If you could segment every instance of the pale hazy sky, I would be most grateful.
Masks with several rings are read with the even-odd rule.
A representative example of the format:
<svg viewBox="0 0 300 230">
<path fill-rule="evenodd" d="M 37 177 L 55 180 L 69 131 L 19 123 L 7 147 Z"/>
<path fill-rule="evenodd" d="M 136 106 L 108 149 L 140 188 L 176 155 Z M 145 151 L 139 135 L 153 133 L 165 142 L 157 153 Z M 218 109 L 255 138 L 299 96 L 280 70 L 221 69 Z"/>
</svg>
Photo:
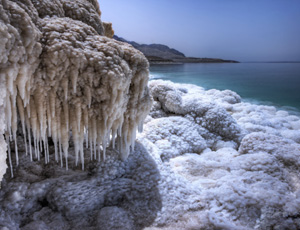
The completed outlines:
<svg viewBox="0 0 300 230">
<path fill-rule="evenodd" d="M 187 56 L 204 57 L 210 57 L 228 59 L 232 59 L 242 61 L 300 61 L 300 0 L 153 0 L 149 1 L 135 0 L 99 0 L 100 6 L 102 13 L 102 20 L 112 22 L 115 34 L 126 39 L 146 44 L 155 43 L 165 44 L 182 52 Z"/>
</svg>

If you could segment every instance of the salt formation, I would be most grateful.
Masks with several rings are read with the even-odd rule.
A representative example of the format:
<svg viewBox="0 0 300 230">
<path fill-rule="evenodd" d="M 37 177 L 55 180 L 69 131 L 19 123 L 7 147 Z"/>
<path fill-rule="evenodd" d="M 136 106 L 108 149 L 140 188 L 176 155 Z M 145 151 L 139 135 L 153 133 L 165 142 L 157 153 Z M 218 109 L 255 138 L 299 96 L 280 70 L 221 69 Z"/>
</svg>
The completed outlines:
<svg viewBox="0 0 300 230">
<path fill-rule="evenodd" d="M 137 129 L 141 130 L 142 124 L 151 106 L 151 102 L 147 87 L 148 75 L 148 63 L 143 54 L 127 44 L 118 42 L 103 35 L 111 36 L 113 32 L 109 23 L 104 27 L 101 21 L 98 3 L 94 0 L 58 0 L 52 1 L 20 0 L 16 1 L 0 0 L 0 67 L 1 91 L 2 95 L 0 103 L 1 110 L 0 117 L 1 148 L 0 157 L 0 178 L 6 167 L 4 163 L 6 152 L 6 148 L 1 137 L 5 129 L 7 141 L 15 141 L 16 164 L 19 164 L 17 138 L 18 118 L 20 121 L 25 143 L 26 154 L 33 158 L 40 160 L 43 154 L 45 162 L 49 163 L 49 154 L 48 137 L 51 137 L 55 147 L 55 160 L 60 162 L 63 167 L 63 158 L 67 169 L 70 130 L 75 147 L 75 166 L 80 161 L 84 169 L 84 141 L 90 150 L 90 159 L 106 159 L 106 148 L 110 143 L 119 150 L 122 160 L 127 158 L 131 147 L 133 148 Z M 3 127 L 4 121 L 4 111 L 6 128 Z M 11 162 L 11 154 L 9 150 L 9 158 Z"/>
<path fill-rule="evenodd" d="M 150 81 L 149 88 L 154 100 L 150 115 L 146 118 L 143 133 L 138 134 L 133 154 L 125 161 L 120 160 L 116 151 L 108 147 L 106 162 L 88 161 L 89 155 L 84 155 L 87 163 L 85 172 L 73 166 L 67 171 L 51 160 L 55 158 L 54 154 L 49 155 L 50 161 L 47 165 L 42 161 L 32 161 L 24 154 L 20 154 L 20 165 L 15 171 L 15 179 L 5 174 L 0 192 L 0 227 L 11 229 L 103 229 L 107 230 L 114 229 L 147 230 L 212 229 L 248 230 L 253 229 L 265 230 L 278 229 L 300 229 L 300 178 L 299 174 L 300 160 L 300 116 L 269 106 L 257 105 L 243 102 L 237 94 L 231 91 L 205 90 L 200 87 L 163 81 Z M 69 154 L 69 165 L 75 165 L 76 159 L 75 154 Z M 75 152 L 77 147 L 70 141 L 69 152 Z M 26 152 L 25 147 L 19 139 L 19 151 Z M 49 143 L 49 152 L 54 152 L 55 148 L 54 143 Z M 84 151 L 90 151 L 84 146 Z"/>
<path fill-rule="evenodd" d="M 258 105 L 242 102 L 240 97 L 234 92 L 230 91 L 208 90 L 193 85 L 181 84 L 158 80 L 154 80 L 149 83 L 149 87 L 154 99 L 153 106 L 144 128 L 145 132 L 140 135 L 138 139 L 152 155 L 158 166 L 161 176 L 159 187 L 163 208 L 158 212 L 157 217 L 150 229 L 268 229 L 300 229 L 300 214 L 300 179 L 299 172 L 300 146 L 299 142 L 300 128 L 300 116 L 268 106 Z"/>
<path fill-rule="evenodd" d="M 108 24 L 104 26 L 99 17 L 100 12 L 96 0 L 42 0 L 0 0 L 0 175 L 2 182 L 0 193 L 0 229 L 106 229 L 128 229 L 133 230 L 154 229 L 300 229 L 300 116 L 269 106 L 257 105 L 243 102 L 238 94 L 232 91 L 206 90 L 200 87 L 163 81 L 150 81 L 149 87 L 154 103 L 144 125 L 144 132 L 138 135 L 135 143 L 135 129 L 142 130 L 142 124 L 151 104 L 147 84 L 148 64 L 144 56 L 129 45 L 109 39 L 113 32 Z M 86 170 L 82 171 L 75 167 L 65 170 L 55 160 L 75 166 L 80 162 L 86 164 Z M 20 164 L 13 169 L 14 178 L 7 174 L 2 177 L 7 167 L 6 162 Z M 11 151 L 6 161 L 6 148 Z M 129 150 L 134 152 L 128 156 Z M 105 159 L 105 161 L 89 161 Z"/>
</svg>

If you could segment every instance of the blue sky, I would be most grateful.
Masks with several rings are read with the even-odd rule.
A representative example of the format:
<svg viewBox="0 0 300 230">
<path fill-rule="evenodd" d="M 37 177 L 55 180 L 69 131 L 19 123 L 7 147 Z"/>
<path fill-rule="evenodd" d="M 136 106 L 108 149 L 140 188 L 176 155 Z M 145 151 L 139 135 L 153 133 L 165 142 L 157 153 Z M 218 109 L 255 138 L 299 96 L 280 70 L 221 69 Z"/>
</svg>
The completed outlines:
<svg viewBox="0 0 300 230">
<path fill-rule="evenodd" d="M 242 61 L 300 61 L 300 0 L 153 0 L 149 1 L 133 0 L 99 0 L 102 13 L 102 20 L 112 22 L 115 34 L 129 40 L 147 44 L 154 43 L 158 43 L 165 44 L 186 54 L 186 56 L 203 57 L 210 57 L 228 59 L 232 59 Z"/>
</svg>

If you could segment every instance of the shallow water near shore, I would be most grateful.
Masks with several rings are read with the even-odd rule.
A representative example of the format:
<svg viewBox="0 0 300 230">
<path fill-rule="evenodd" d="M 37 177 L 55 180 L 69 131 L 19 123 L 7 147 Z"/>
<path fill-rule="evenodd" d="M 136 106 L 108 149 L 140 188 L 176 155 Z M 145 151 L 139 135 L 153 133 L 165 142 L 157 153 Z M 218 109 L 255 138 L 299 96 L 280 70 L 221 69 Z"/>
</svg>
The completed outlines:
<svg viewBox="0 0 300 230">
<path fill-rule="evenodd" d="M 197 64 L 160 65 L 152 65 L 150 68 L 150 79 L 157 79 L 170 80 L 177 83 L 185 83 L 194 84 L 205 88 L 206 89 L 217 89 L 222 90 L 229 89 L 236 92 L 246 101 L 259 104 L 272 105 L 282 109 L 297 113 L 300 111 L 300 63 L 201 63 Z"/>
</svg>

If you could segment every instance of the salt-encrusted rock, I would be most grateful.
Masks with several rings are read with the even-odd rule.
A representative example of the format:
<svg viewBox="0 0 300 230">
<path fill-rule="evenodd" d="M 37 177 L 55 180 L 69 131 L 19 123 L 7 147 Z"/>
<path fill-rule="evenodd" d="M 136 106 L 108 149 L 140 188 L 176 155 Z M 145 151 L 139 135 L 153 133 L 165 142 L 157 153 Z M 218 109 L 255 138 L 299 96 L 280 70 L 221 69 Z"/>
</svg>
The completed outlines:
<svg viewBox="0 0 300 230">
<path fill-rule="evenodd" d="M 224 98 L 222 102 L 231 104 L 238 103 L 240 99 L 237 94 L 229 90 L 223 93 L 219 93 L 220 91 L 214 92 L 214 97 L 211 96 L 213 92 L 205 93 L 205 91 L 199 87 L 186 87 L 170 82 L 158 80 L 154 80 L 149 83 L 149 88 L 156 104 L 160 104 L 161 107 L 151 111 L 150 115 L 154 115 L 154 117 L 162 117 L 163 113 L 158 111 L 162 110 L 167 114 L 175 114 L 183 116 L 198 124 L 213 133 L 227 140 L 234 140 L 238 142 L 241 138 L 242 134 L 242 130 L 229 113 L 221 106 L 215 102 L 215 97 Z M 223 96 L 227 94 L 227 98 Z"/>
<path fill-rule="evenodd" d="M 83 146 L 84 140 L 90 148 L 91 158 L 100 160 L 106 157 L 106 148 L 112 138 L 112 147 L 117 147 L 123 160 L 127 158 L 131 147 L 133 147 L 137 129 L 142 130 L 142 124 L 151 107 L 151 101 L 147 87 L 148 75 L 148 63 L 143 54 L 129 45 L 104 36 L 106 34 L 111 37 L 113 32 L 110 25 L 101 23 L 98 1 L 92 0 L 59 0 L 52 1 L 20 0 L 16 1 L 0 0 L 0 32 L 1 36 L 0 47 L 0 67 L 1 88 L 6 89 L 0 102 L 1 110 L 0 120 L 1 126 L 0 178 L 6 167 L 3 163 L 5 154 L 5 145 L 2 138 L 3 131 L 3 118 L 5 110 L 6 138 L 15 142 L 16 165 L 19 165 L 17 143 L 17 122 L 19 118 L 25 141 L 25 149 L 31 159 L 35 158 L 40 159 L 44 150 L 45 162 L 49 162 L 49 156 L 48 137 L 52 137 L 55 148 L 55 159 L 68 167 L 69 132 L 72 131 L 72 136 L 75 146 L 76 166 L 80 160 L 84 169 L 84 157 Z M 34 146 L 26 146 L 33 140 Z"/>
<path fill-rule="evenodd" d="M 158 146 L 161 151 L 161 159 L 164 161 L 184 153 L 189 153 L 191 152 L 196 153 L 200 153 L 207 147 L 206 142 L 201 135 L 202 131 L 200 127 L 196 124 L 182 117 L 166 117 L 162 118 L 154 119 L 146 124 L 144 130 L 143 136 L 147 137 L 151 142 Z"/>
<path fill-rule="evenodd" d="M 155 101 L 157 101 L 160 103 L 163 110 L 168 113 L 180 113 L 182 104 L 182 92 L 174 87 L 171 82 L 157 81 L 151 81 L 149 84 L 149 88 L 151 92 L 151 94 Z"/>
<path fill-rule="evenodd" d="M 236 104 L 241 102 L 241 98 L 237 93 L 230 90 L 224 90 L 222 91 L 214 89 L 212 89 L 207 91 L 206 90 L 206 95 L 209 96 L 214 100 L 216 100 L 220 103 Z"/>
<path fill-rule="evenodd" d="M 152 152 L 160 167 L 160 173 L 168 171 L 172 178 L 166 185 L 173 187 L 174 178 L 182 183 L 170 196 L 163 188 L 165 183 L 161 183 L 161 194 L 164 211 L 160 211 L 152 229 L 269 229 L 275 228 L 282 229 L 296 229 L 300 227 L 298 214 L 299 210 L 299 163 L 300 155 L 299 146 L 296 142 L 299 135 L 299 116 L 295 116 L 283 111 L 278 111 L 275 107 L 258 105 L 242 102 L 239 96 L 233 92 L 229 91 L 210 90 L 206 91 L 199 87 L 188 85 L 182 85 L 161 81 L 154 81 L 149 84 L 155 100 L 150 114 L 152 118 L 147 120 L 145 127 L 145 133 L 141 135 L 144 146 Z M 181 123 L 180 130 L 186 130 L 175 137 L 177 143 L 184 143 L 187 136 L 194 136 L 188 130 L 195 132 L 197 126 L 202 128 L 201 136 L 206 142 L 208 148 L 199 153 L 168 154 L 170 148 L 172 153 L 182 149 L 180 145 L 173 149 L 174 144 L 166 148 L 168 142 L 173 139 L 173 133 L 168 131 L 172 120 L 181 120 L 183 115 L 189 119 L 190 123 Z M 194 201 L 195 206 L 179 198 L 175 206 L 171 198 L 181 190 L 189 191 L 198 198 L 201 202 Z M 168 161 L 159 160 L 164 153 L 169 155 Z M 174 102 L 167 103 L 169 94 L 171 98 L 180 98 Z M 235 140 L 243 138 L 241 143 Z M 263 131 L 258 134 L 255 130 Z M 191 134 L 186 136 L 184 132 Z M 184 209 L 187 205 L 190 209 Z M 214 139 L 212 143 L 207 142 Z M 161 180 L 165 179 L 162 175 Z"/>
<path fill-rule="evenodd" d="M 239 148 L 239 152 L 244 154 L 247 153 L 247 154 L 261 152 L 265 152 L 270 154 L 277 158 L 287 166 L 293 166 L 300 167 L 300 145 L 291 140 L 270 134 L 255 132 L 244 137 Z"/>
</svg>

